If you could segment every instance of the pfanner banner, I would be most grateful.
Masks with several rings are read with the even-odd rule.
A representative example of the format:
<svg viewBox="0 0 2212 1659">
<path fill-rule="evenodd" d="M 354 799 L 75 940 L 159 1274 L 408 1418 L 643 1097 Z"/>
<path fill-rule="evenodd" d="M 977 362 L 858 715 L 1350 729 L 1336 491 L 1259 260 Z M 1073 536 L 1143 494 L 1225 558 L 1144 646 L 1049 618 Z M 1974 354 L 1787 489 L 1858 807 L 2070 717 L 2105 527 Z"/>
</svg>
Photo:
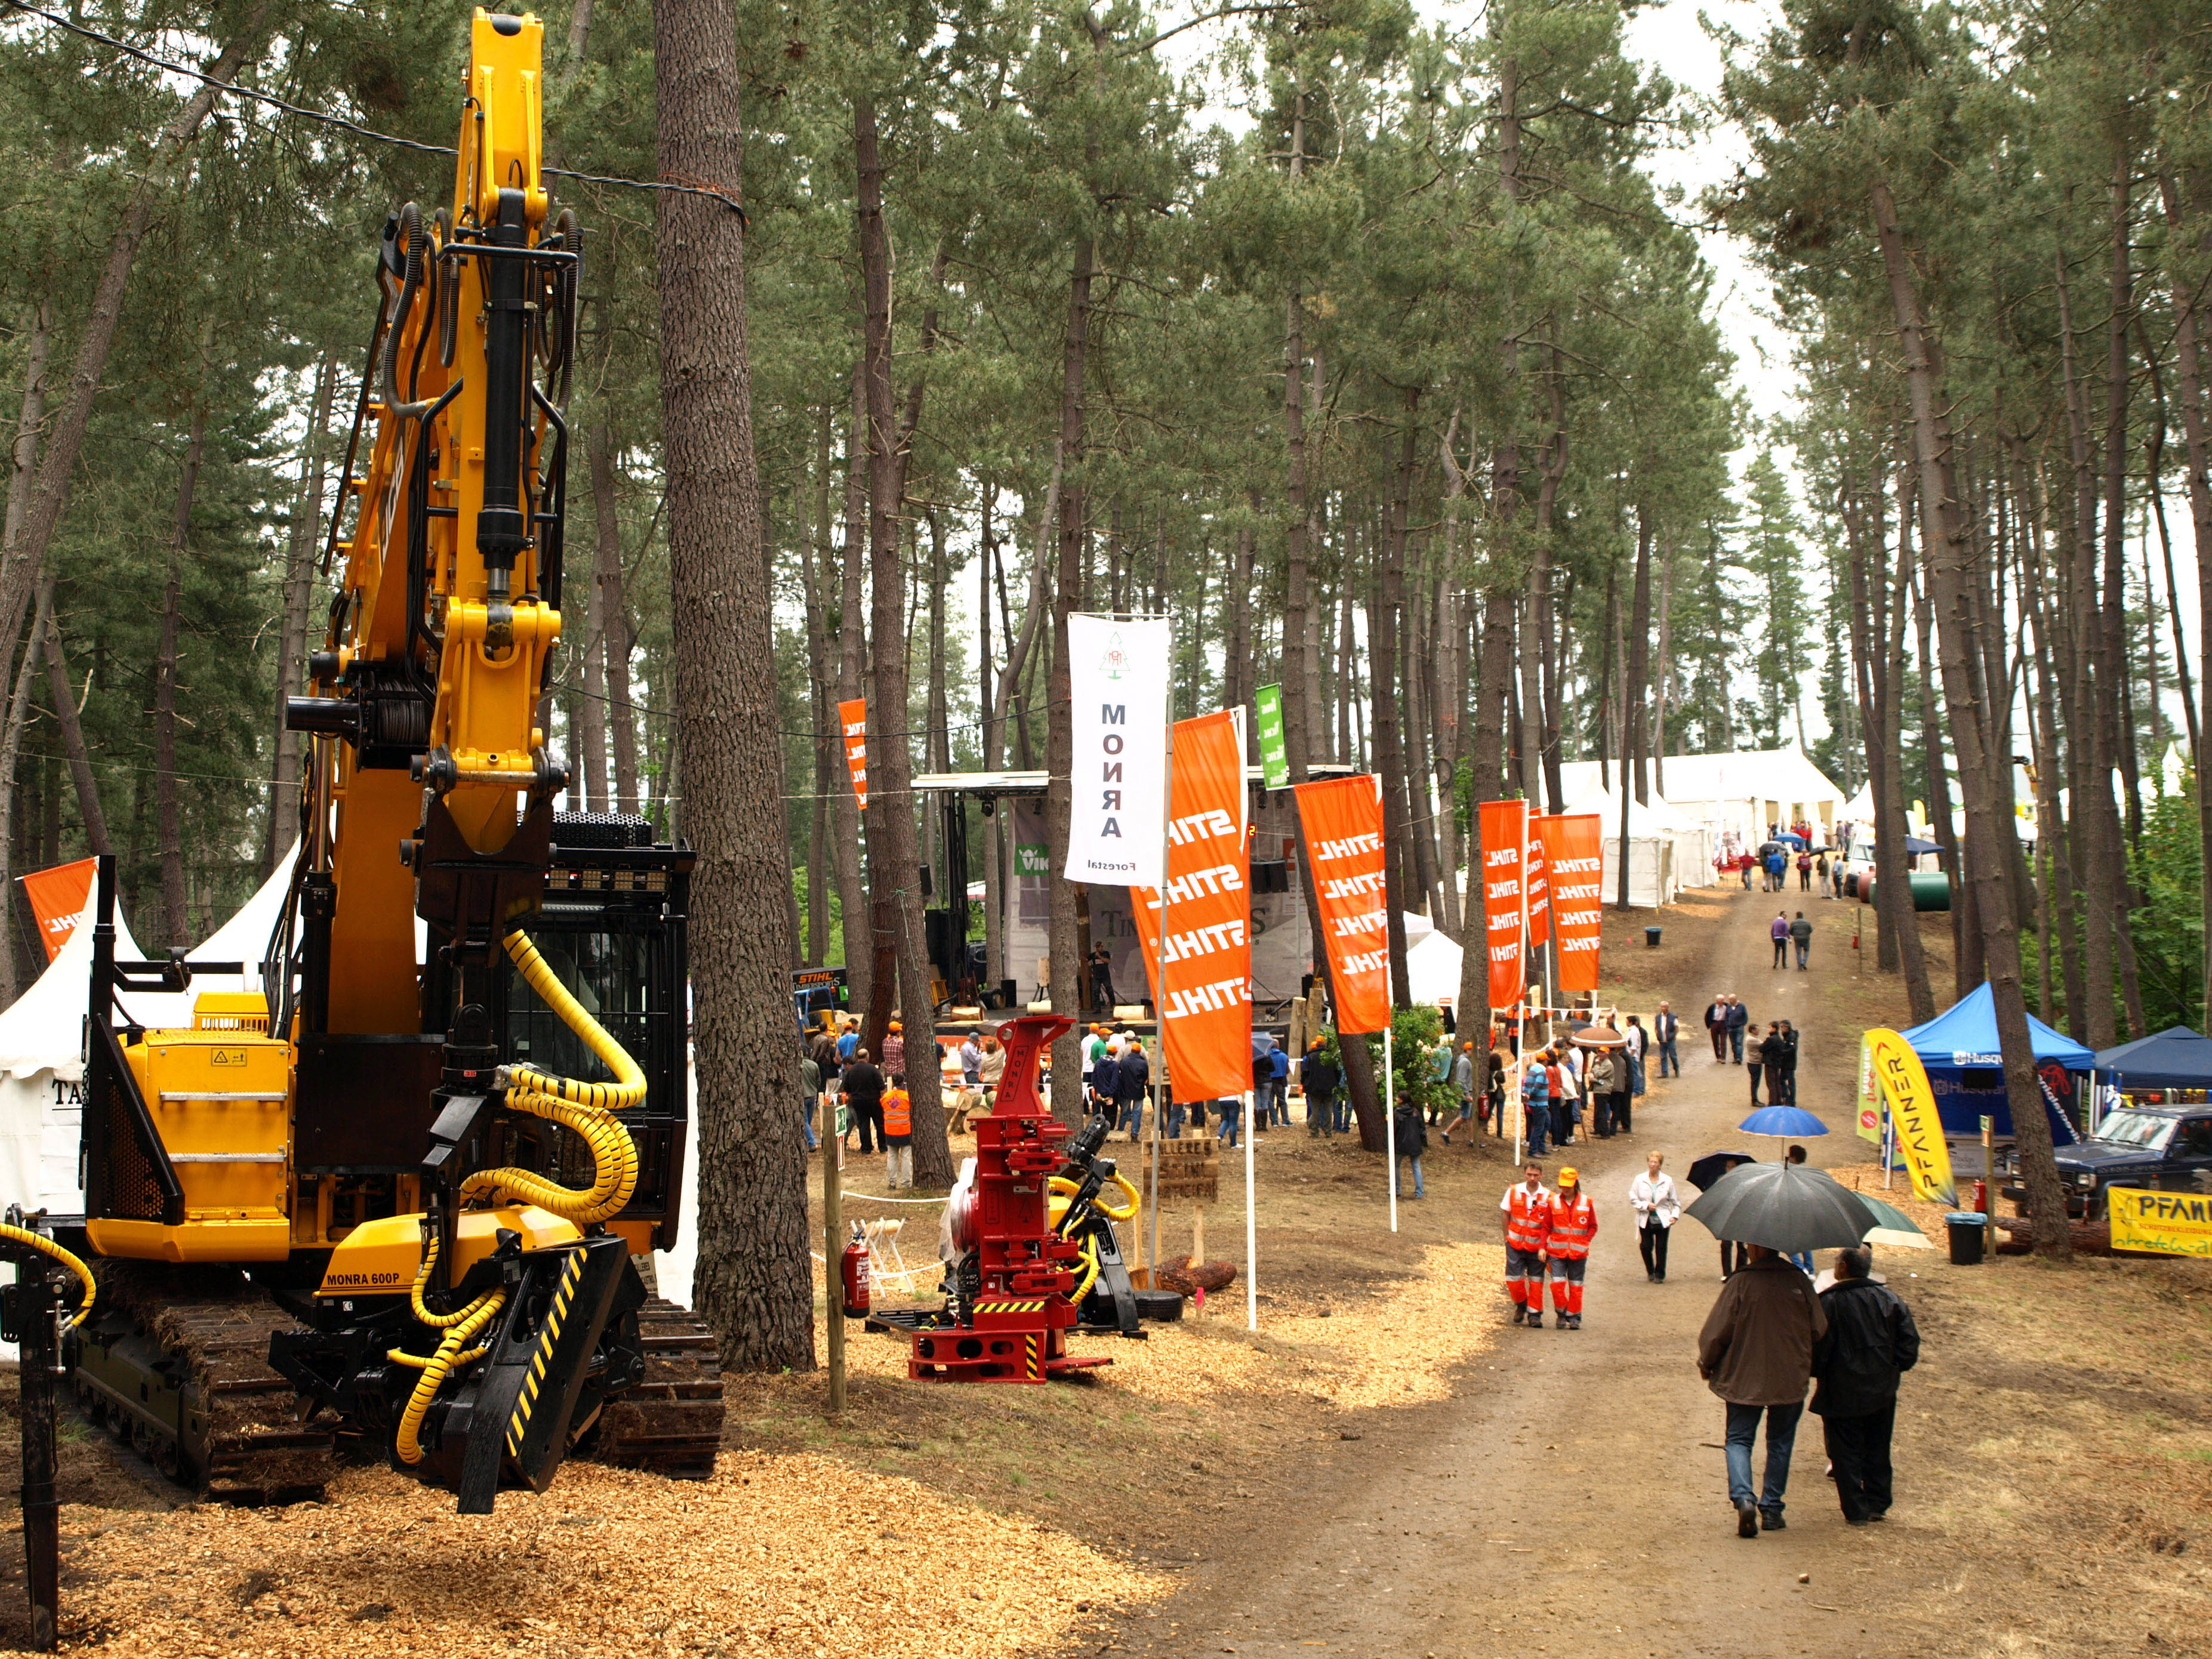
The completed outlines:
<svg viewBox="0 0 2212 1659">
<path fill-rule="evenodd" d="M 1064 874 L 1069 881 L 1154 887 L 1160 884 L 1163 831 L 1167 799 L 1166 719 L 1170 678 L 1169 623 L 1164 618 L 1131 621 L 1078 612 L 1068 617 L 1072 747 L 1070 830 Z M 1242 822 L 1241 761 L 1236 805 Z"/>
<path fill-rule="evenodd" d="M 1564 993 L 1594 992 L 1599 988 L 1599 961 L 1601 924 L 1601 820 L 1596 814 L 1571 816 L 1547 814 L 1537 820 L 1547 870 L 1559 964 L 1559 989 Z"/>
<path fill-rule="evenodd" d="M 89 896 L 97 866 L 96 859 L 88 858 L 30 872 L 20 878 L 38 923 L 40 937 L 48 962 L 52 962 L 72 934 Z"/>
<path fill-rule="evenodd" d="M 851 781 L 860 810 L 865 811 L 867 799 L 867 775 L 866 746 L 866 699 L 855 699 L 838 703 L 842 742 Z"/>
<path fill-rule="evenodd" d="M 1334 986 L 1338 1032 L 1347 1035 L 1384 1030 L 1389 1024 L 1391 1010 L 1382 816 L 1378 779 L 1363 775 L 1297 785 L 1294 789 Z"/>
<path fill-rule="evenodd" d="M 1159 891 L 1146 884 L 1132 886 L 1131 906 L 1161 1023 L 1168 1075 L 1175 1100 L 1186 1103 L 1241 1096 L 1251 1088 L 1250 914 L 1242 711 L 1237 708 L 1176 723 L 1165 906 Z"/>
<path fill-rule="evenodd" d="M 2107 1189 L 2106 1198 L 2112 1248 L 2175 1255 L 2212 1256 L 2212 1196 L 2115 1187 Z"/>
<path fill-rule="evenodd" d="M 1887 1028 L 1869 1030 L 1864 1039 L 1894 1129 L 1897 1148 L 1916 1192 L 1924 1200 L 1955 1207 L 1959 1200 L 1933 1088 L 1921 1059 L 1901 1033 Z"/>
<path fill-rule="evenodd" d="M 1485 921 L 1490 1005 L 1494 1008 L 1515 1006 L 1526 987 L 1524 938 L 1528 928 L 1524 870 L 1528 847 L 1529 820 L 1526 800 L 1480 802 L 1478 808 L 1481 859 L 1482 902 Z"/>
</svg>

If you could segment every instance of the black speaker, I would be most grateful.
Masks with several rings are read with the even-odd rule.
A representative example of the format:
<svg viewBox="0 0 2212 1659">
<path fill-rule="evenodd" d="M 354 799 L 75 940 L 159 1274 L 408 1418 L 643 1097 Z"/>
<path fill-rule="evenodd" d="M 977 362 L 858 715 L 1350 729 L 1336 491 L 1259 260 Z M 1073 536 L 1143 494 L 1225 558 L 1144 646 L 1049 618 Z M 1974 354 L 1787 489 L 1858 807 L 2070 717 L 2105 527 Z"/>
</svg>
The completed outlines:
<svg viewBox="0 0 2212 1659">
<path fill-rule="evenodd" d="M 1289 891 L 1288 863 L 1285 860 L 1255 860 L 1250 866 L 1251 889 L 1255 893 L 1284 893 Z"/>
<path fill-rule="evenodd" d="M 926 899 L 933 896 L 933 878 L 931 866 L 927 865 L 918 866 L 921 896 Z"/>
</svg>

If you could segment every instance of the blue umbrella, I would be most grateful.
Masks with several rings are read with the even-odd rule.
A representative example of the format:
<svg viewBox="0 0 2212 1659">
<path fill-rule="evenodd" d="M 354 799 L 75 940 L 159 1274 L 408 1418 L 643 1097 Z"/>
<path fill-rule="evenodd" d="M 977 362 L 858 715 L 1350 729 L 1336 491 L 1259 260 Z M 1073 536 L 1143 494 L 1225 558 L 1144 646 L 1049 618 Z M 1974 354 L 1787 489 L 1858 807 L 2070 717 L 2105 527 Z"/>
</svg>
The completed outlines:
<svg viewBox="0 0 2212 1659">
<path fill-rule="evenodd" d="M 1822 1121 L 1812 1114 L 1796 1107 L 1771 1105 L 1754 1111 L 1738 1126 L 1743 1132 L 1781 1137 L 1803 1137 L 1821 1136 L 1829 1133 Z"/>
<path fill-rule="evenodd" d="M 1823 1122 L 1814 1115 L 1796 1107 L 1770 1105 L 1753 1111 L 1738 1127 L 1746 1132 L 1783 1138 L 1822 1136 L 1829 1133 Z"/>
</svg>

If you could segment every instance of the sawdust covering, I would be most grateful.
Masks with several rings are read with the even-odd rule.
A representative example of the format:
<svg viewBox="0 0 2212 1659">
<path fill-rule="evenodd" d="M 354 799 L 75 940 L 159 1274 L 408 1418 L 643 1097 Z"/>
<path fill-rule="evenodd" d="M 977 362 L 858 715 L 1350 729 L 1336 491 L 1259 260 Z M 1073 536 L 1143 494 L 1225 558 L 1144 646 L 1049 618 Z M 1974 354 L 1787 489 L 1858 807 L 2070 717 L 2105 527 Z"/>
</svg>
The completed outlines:
<svg viewBox="0 0 2212 1659">
<path fill-rule="evenodd" d="M 1144 1343 L 1073 1334 L 1070 1351 L 1109 1357 L 1114 1364 L 1095 1375 L 1098 1386 L 1155 1401 L 1201 1400 L 1235 1389 L 1279 1392 L 1288 1386 L 1346 1409 L 1434 1401 L 1452 1396 L 1452 1368 L 1492 1346 L 1498 1328 L 1498 1306 L 1504 1266 L 1502 1246 L 1466 1243 L 1429 1247 L 1413 1273 L 1322 1313 L 1262 1310 L 1259 1336 L 1246 1331 L 1244 1295 L 1237 1285 L 1209 1301 L 1206 1316 L 1156 1327 Z M 849 1370 L 903 1378 L 908 1351 L 905 1340 L 855 1334 L 848 1344 Z"/>
<path fill-rule="evenodd" d="M 451 1497 L 387 1469 L 349 1470 L 331 1484 L 329 1503 L 258 1510 L 210 1507 L 118 1522 L 112 1512 L 72 1505 L 63 1515 L 65 1646 L 92 1641 L 118 1656 L 500 1654 L 618 1656 L 762 1651 L 794 1659 L 990 1659 L 1054 1643 L 1094 1608 L 1156 1596 L 1164 1583 L 1049 1528 L 947 1499 L 912 1481 L 869 1474 L 820 1455 L 724 1452 L 712 1481 L 686 1483 L 572 1461 L 547 1495 L 502 1494 L 495 1516 L 457 1516 Z"/>
</svg>

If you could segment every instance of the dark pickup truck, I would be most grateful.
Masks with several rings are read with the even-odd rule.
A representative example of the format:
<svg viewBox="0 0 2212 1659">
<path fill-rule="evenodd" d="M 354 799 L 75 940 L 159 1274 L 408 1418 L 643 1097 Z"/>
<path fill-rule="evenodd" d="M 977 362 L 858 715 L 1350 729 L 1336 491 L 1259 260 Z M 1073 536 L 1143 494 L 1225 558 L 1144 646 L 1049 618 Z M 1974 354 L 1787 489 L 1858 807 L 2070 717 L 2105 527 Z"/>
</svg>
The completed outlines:
<svg viewBox="0 0 2212 1659">
<path fill-rule="evenodd" d="M 2201 1177 L 2212 1181 L 2212 1107 L 2130 1104 L 2107 1113 L 2094 1138 L 2078 1145 L 2058 1148 L 2056 1159 L 2060 1177 L 2069 1188 L 2069 1213 L 2095 1220 L 2106 1215 L 2105 1190 L 2114 1186 L 2172 1191 L 2198 1189 Z"/>
</svg>

